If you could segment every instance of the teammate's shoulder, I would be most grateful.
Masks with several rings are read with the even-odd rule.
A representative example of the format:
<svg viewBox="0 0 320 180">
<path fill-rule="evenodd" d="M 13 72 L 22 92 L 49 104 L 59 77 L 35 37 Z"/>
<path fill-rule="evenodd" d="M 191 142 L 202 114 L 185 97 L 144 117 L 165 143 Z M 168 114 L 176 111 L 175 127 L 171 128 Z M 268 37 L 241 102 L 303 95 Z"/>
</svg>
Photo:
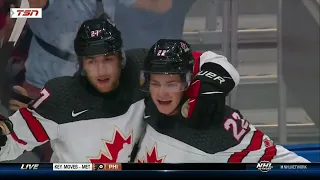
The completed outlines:
<svg viewBox="0 0 320 180">
<path fill-rule="evenodd" d="M 228 105 L 225 105 L 225 110 L 227 110 L 229 112 L 240 112 L 240 110 L 236 108 L 232 107 Z"/>
<path fill-rule="evenodd" d="M 245 141 L 241 141 L 245 138 L 250 137 L 251 136 L 246 136 L 252 134 L 253 130 L 251 125 L 243 116 L 240 112 L 240 111 L 236 109 L 229 106 L 225 105 L 224 114 L 224 119 L 221 124 L 221 136 L 224 136 L 224 147 L 227 149 L 231 147 L 234 147 L 241 143 L 242 144 L 247 142 Z"/>
<path fill-rule="evenodd" d="M 50 80 L 45 84 L 41 91 L 40 96 L 31 103 L 28 105 L 29 109 L 33 110 L 41 116 L 48 119 L 53 120 L 56 122 L 61 119 L 59 115 L 62 115 L 65 110 L 69 111 L 68 107 L 72 104 L 72 99 L 75 99 L 77 95 L 73 94 L 78 90 L 75 86 L 77 82 L 76 78 L 74 77 L 59 77 Z M 72 111 L 71 109 L 70 112 Z"/>
<path fill-rule="evenodd" d="M 233 119 L 237 120 L 238 118 L 238 120 L 241 119 L 245 119 L 245 118 L 240 111 L 240 110 L 233 108 L 227 105 L 225 105 L 224 114 L 224 121 L 225 121 L 230 118 Z"/>
<path fill-rule="evenodd" d="M 42 91 L 47 91 L 52 96 L 63 96 L 68 92 L 72 91 L 72 89 L 74 89 L 77 83 L 77 81 L 75 77 L 63 76 L 65 77 L 60 77 L 54 78 L 46 82 L 46 83 L 42 89 Z"/>
<path fill-rule="evenodd" d="M 59 78 L 54 78 L 46 82 L 40 93 L 40 96 L 32 102 L 29 106 L 30 108 L 35 109 L 42 111 L 42 110 L 46 111 L 54 107 L 60 106 L 58 105 L 62 103 L 63 103 L 64 98 L 68 91 L 72 90 L 72 86 L 73 88 L 76 80 L 72 77 L 57 77 Z"/>
<path fill-rule="evenodd" d="M 59 77 L 51 79 L 52 80 L 47 81 L 43 88 L 47 89 L 48 90 L 54 91 L 54 92 L 63 90 L 63 88 L 68 88 L 73 85 L 75 81 L 76 81 L 74 77 L 66 76 L 62 76 L 64 77 Z"/>
</svg>

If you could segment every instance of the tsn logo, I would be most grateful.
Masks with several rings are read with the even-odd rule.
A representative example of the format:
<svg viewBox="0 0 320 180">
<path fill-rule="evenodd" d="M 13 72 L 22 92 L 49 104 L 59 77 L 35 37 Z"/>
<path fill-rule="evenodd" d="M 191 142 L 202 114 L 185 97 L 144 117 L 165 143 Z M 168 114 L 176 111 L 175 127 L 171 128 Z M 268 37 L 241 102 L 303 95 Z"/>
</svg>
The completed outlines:
<svg viewBox="0 0 320 180">
<path fill-rule="evenodd" d="M 42 8 L 10 8 L 10 18 L 42 18 Z"/>
<path fill-rule="evenodd" d="M 271 162 L 267 161 L 262 161 L 258 163 L 256 167 L 256 168 L 262 172 L 266 172 L 270 171 L 273 167 Z"/>
</svg>

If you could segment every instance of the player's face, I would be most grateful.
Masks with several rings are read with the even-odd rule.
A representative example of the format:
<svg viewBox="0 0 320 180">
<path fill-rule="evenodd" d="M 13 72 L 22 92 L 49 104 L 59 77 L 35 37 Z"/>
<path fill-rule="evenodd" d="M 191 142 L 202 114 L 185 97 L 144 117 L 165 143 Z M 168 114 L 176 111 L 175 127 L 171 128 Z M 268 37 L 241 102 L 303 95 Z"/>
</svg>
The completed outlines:
<svg viewBox="0 0 320 180">
<path fill-rule="evenodd" d="M 112 91 L 114 88 L 118 86 L 121 70 L 121 61 L 119 56 L 115 54 L 105 54 L 107 55 L 102 54 L 104 55 L 89 56 L 85 57 L 83 61 L 83 68 L 86 75 L 89 81 L 99 92 L 104 93 Z"/>
<path fill-rule="evenodd" d="M 177 108 L 183 95 L 182 87 L 186 84 L 181 80 L 181 76 L 177 74 L 170 75 L 166 74 L 151 74 L 150 77 L 150 86 L 149 88 L 152 99 L 156 106 L 159 111 L 160 112 L 167 115 L 173 115 L 177 113 L 175 112 L 179 112 Z"/>
</svg>

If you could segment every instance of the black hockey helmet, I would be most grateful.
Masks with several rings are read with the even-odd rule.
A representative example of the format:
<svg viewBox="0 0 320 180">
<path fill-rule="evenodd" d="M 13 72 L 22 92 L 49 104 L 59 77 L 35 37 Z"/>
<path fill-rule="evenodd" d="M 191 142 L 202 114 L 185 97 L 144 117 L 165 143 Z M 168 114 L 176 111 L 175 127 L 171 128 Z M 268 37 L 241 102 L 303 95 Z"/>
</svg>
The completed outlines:
<svg viewBox="0 0 320 180">
<path fill-rule="evenodd" d="M 141 81 L 142 90 L 149 91 L 149 80 L 150 74 L 180 74 L 183 79 L 188 83 L 185 88 L 181 89 L 181 91 L 185 90 L 190 83 L 193 70 L 194 60 L 190 46 L 188 43 L 182 40 L 172 39 L 161 39 L 156 42 L 150 49 L 146 58 L 142 69 L 140 79 L 141 77 Z"/>
<path fill-rule="evenodd" d="M 78 31 L 76 37 L 74 41 L 74 46 L 75 52 L 78 57 L 91 56 L 102 54 L 113 53 L 120 53 L 122 60 L 122 66 L 125 62 L 125 57 L 123 49 L 123 43 L 120 31 L 109 21 L 105 18 L 101 17 L 102 18 L 98 18 L 89 20 L 83 22 Z"/>
<path fill-rule="evenodd" d="M 159 40 L 151 47 L 145 60 L 143 69 L 144 71 L 164 73 L 178 73 L 192 71 L 194 62 L 194 60 L 190 46 L 188 43 L 182 40 L 168 39 Z"/>
</svg>

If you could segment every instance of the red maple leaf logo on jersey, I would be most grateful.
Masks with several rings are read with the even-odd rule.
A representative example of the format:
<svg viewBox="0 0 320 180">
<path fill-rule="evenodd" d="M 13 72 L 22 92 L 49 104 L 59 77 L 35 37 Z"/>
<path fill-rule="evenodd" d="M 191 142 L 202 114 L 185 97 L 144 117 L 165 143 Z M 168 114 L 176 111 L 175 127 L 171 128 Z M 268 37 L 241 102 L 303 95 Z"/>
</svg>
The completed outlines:
<svg viewBox="0 0 320 180">
<path fill-rule="evenodd" d="M 110 141 L 103 140 L 105 144 L 107 152 L 108 153 L 105 153 L 101 151 L 100 152 L 99 156 L 95 158 L 89 158 L 90 162 L 93 163 L 112 163 L 117 162 L 118 157 L 119 153 L 124 147 L 125 144 L 129 144 L 128 145 L 132 144 L 132 133 L 130 133 L 130 135 L 126 137 L 124 137 L 120 131 L 116 128 L 115 129 L 113 139 Z"/>
<path fill-rule="evenodd" d="M 166 156 L 163 156 L 158 158 L 157 147 L 156 148 L 156 143 L 155 143 L 152 148 L 150 152 L 146 149 L 146 162 L 143 157 L 143 159 L 139 159 L 138 157 L 138 163 L 163 163 Z"/>
</svg>

